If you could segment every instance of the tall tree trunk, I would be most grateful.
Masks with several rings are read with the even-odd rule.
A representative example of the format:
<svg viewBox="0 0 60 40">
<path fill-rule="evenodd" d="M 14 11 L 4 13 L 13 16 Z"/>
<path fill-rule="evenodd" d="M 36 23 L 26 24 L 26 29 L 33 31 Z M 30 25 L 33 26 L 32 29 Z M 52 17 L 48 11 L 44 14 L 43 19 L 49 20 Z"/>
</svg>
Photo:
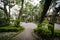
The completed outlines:
<svg viewBox="0 0 60 40">
<path fill-rule="evenodd" d="M 44 5 L 43 10 L 39 19 L 40 19 L 39 22 L 42 23 L 42 21 L 43 21 L 46 14 L 48 10 L 52 0 L 45 0 L 45 4 Z"/>
<path fill-rule="evenodd" d="M 10 4 L 10 0 L 9 3 L 9 24 L 10 22 L 10 7 L 11 9 Z"/>
<path fill-rule="evenodd" d="M 0 9 L 4 11 L 5 13 L 6 18 L 6 22 L 8 22 L 7 25 L 9 22 L 9 15 L 7 11 L 6 6 L 8 5 L 8 1 L 4 0 L 2 0 L 0 1 L 4 3 L 4 8 L 0 7 Z"/>
<path fill-rule="evenodd" d="M 22 2 L 20 11 L 18 16 L 17 21 L 15 25 L 16 27 L 20 26 L 20 17 L 22 13 L 23 8 L 24 0 L 21 0 Z"/>
<path fill-rule="evenodd" d="M 9 25 L 9 15 L 6 8 L 6 5 L 4 3 L 4 11 L 6 15 L 6 21 Z"/>
<path fill-rule="evenodd" d="M 56 8 L 54 8 L 51 20 L 49 23 L 49 24 L 53 25 L 52 29 L 51 30 L 52 34 L 51 37 L 52 35 L 52 40 L 54 40 L 54 24 L 56 21 L 56 16 L 59 11 L 60 11 L 60 7 Z"/>
</svg>

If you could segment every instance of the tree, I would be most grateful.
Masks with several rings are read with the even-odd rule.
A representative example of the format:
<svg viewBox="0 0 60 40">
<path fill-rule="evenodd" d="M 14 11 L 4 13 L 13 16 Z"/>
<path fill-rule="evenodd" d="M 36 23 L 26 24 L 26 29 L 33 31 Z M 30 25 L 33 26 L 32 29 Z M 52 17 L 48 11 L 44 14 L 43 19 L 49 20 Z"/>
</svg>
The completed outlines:
<svg viewBox="0 0 60 40">
<path fill-rule="evenodd" d="M 53 27 L 51 28 L 52 30 L 51 29 L 52 34 L 52 36 L 51 34 L 52 38 L 54 38 L 54 23 L 56 22 L 56 18 L 57 14 L 60 10 L 60 6 L 58 7 L 54 7 L 52 14 L 51 21 L 50 19 L 49 25 L 50 23 Z"/>
<path fill-rule="evenodd" d="M 20 17 L 22 13 L 24 1 L 25 0 L 21 0 L 22 4 L 21 2 L 21 8 L 20 8 L 18 16 L 17 21 L 15 24 L 16 27 L 20 26 Z"/>
<path fill-rule="evenodd" d="M 2 0 L 0 1 L 4 3 L 4 8 L 0 7 L 0 9 L 4 11 L 6 16 L 6 21 L 8 25 L 9 23 L 9 15 L 7 11 L 6 7 L 8 4 L 8 0 Z"/>
<path fill-rule="evenodd" d="M 47 10 L 48 10 L 52 0 L 45 0 L 45 1 L 44 5 L 43 10 L 40 17 L 39 16 L 39 20 L 40 18 L 39 23 L 43 23 L 41 22 L 43 21 L 45 16 L 47 12 Z"/>
<path fill-rule="evenodd" d="M 10 9 L 15 6 L 17 4 L 18 5 L 19 4 L 21 0 L 0 0 L 3 4 L 3 7 L 0 6 L 0 9 L 4 11 L 6 18 L 6 23 L 9 24 L 10 24 L 10 17 L 11 17 L 10 13 Z M 7 5 L 9 8 L 9 9 L 7 9 Z"/>
<path fill-rule="evenodd" d="M 4 11 L 5 13 L 6 19 L 6 23 L 9 24 L 10 24 L 10 11 L 10 7 L 11 9 L 14 5 L 11 4 L 11 0 L 0 0 L 3 4 L 3 7 L 0 6 L 0 9 Z M 9 12 L 8 12 L 6 7 L 9 6 L 9 10 L 8 8 L 9 11 Z"/>
</svg>

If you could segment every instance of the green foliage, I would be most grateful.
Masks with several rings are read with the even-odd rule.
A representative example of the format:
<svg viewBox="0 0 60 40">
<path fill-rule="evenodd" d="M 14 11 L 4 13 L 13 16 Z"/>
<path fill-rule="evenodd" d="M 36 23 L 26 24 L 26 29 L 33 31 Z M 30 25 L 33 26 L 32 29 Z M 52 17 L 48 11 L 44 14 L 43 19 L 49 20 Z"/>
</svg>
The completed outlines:
<svg viewBox="0 0 60 40">
<path fill-rule="evenodd" d="M 53 25 L 49 24 L 48 23 L 48 28 L 38 27 L 34 29 L 34 32 L 39 34 L 37 35 L 40 35 L 46 37 L 51 37 L 52 33 L 52 31 L 51 33 Z M 54 30 L 54 37 L 60 37 L 60 30 Z M 40 24 L 40 26 L 41 26 L 41 25 Z"/>
<path fill-rule="evenodd" d="M 42 24 L 38 23 L 38 27 L 42 27 L 43 25 L 49 24 L 49 21 L 45 20 L 41 23 Z M 47 26 L 48 26 L 49 25 L 47 25 Z"/>
<path fill-rule="evenodd" d="M 60 37 L 60 30 L 54 30 L 54 33 L 55 37 Z"/>
<path fill-rule="evenodd" d="M 49 21 L 48 20 L 45 20 L 41 23 L 44 24 L 42 23 L 48 24 Z"/>
<path fill-rule="evenodd" d="M 21 0 L 16 0 L 16 4 L 20 4 L 21 2 Z"/>
<path fill-rule="evenodd" d="M 54 25 L 48 24 L 48 29 L 51 30 L 52 30 L 53 26 Z"/>
<path fill-rule="evenodd" d="M 19 22 L 21 21 L 17 19 L 15 20 L 10 20 L 10 22 L 14 23 L 15 26 L 17 22 Z M 19 26 L 20 26 L 20 25 L 19 24 Z"/>
<path fill-rule="evenodd" d="M 42 24 L 38 23 L 38 27 L 42 27 Z"/>
<path fill-rule="evenodd" d="M 20 22 L 20 20 L 14 20 L 14 22 Z"/>
<path fill-rule="evenodd" d="M 11 25 L 10 26 L 0 27 L 0 32 L 15 32 L 25 29 L 21 26 L 17 27 L 15 27 Z"/>
<path fill-rule="evenodd" d="M 20 25 L 20 19 L 19 21 L 18 19 L 14 21 L 14 25 L 15 27 L 19 27 Z"/>
<path fill-rule="evenodd" d="M 50 37 L 51 35 L 51 31 L 46 28 L 38 27 L 40 28 L 33 29 L 35 30 L 33 31 L 38 33 L 38 35 Z"/>
<path fill-rule="evenodd" d="M 5 16 L 4 11 L 0 10 L 0 18 L 5 18 Z"/>
<path fill-rule="evenodd" d="M 30 2 L 26 2 L 28 3 L 25 3 L 26 7 L 30 10 L 34 7 L 33 6 Z"/>
<path fill-rule="evenodd" d="M 5 18 L 0 18 L 0 27 L 3 26 L 7 25 L 9 23 L 7 23 Z"/>
<path fill-rule="evenodd" d="M 26 8 L 24 8 L 23 11 L 23 13 L 27 13 L 28 9 Z"/>
</svg>

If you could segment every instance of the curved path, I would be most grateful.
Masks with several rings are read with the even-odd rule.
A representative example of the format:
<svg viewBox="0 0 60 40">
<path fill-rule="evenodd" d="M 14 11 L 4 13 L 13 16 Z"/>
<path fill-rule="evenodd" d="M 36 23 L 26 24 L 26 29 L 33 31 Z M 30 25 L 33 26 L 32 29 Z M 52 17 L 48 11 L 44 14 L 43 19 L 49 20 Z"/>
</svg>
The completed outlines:
<svg viewBox="0 0 60 40">
<path fill-rule="evenodd" d="M 26 29 L 21 33 L 19 34 L 13 39 L 18 40 L 37 40 L 33 37 L 32 33 L 32 30 L 37 27 L 37 25 L 33 23 L 28 23 L 22 22 L 21 25 Z"/>
</svg>

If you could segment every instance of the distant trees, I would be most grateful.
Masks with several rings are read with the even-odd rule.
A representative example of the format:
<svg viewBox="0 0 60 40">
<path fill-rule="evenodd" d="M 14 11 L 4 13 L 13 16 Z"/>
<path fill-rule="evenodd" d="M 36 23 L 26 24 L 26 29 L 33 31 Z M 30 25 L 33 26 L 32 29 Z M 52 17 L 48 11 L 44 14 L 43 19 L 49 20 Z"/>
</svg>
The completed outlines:
<svg viewBox="0 0 60 40">
<path fill-rule="evenodd" d="M 30 16 L 31 20 L 33 20 L 33 15 L 35 19 L 34 19 L 34 21 L 37 20 L 39 21 L 39 23 L 42 23 L 44 19 L 45 16 L 49 8 L 51 6 L 51 4 L 53 4 L 53 7 L 56 5 L 56 0 L 41 0 L 40 3 L 35 6 L 31 4 L 30 2 L 28 2 L 26 3 L 24 2 L 25 0 L 1 0 L 2 3 L 3 3 L 3 7 L 0 6 L 0 9 L 3 10 L 5 12 L 5 16 L 6 16 L 6 22 L 11 23 L 9 22 L 10 21 L 10 9 L 17 4 L 17 5 L 22 6 L 20 7 L 19 14 L 17 15 L 18 16 L 16 20 L 17 20 L 15 24 L 16 27 L 18 27 L 20 25 L 20 22 L 21 20 L 20 19 L 21 19 L 21 17 L 23 14 L 27 14 L 25 15 L 27 17 Z M 56 13 L 57 13 L 58 10 L 60 9 L 57 9 L 56 7 L 54 11 L 56 11 Z M 8 10 L 9 10 L 9 12 L 8 12 L 6 7 L 9 6 L 9 9 Z M 55 16 L 56 14 L 53 14 Z M 55 19 L 52 17 L 52 19 Z M 52 2 L 54 2 L 52 3 Z M 16 3 L 14 4 L 14 3 Z M 24 8 L 23 8 L 24 7 Z"/>
</svg>

